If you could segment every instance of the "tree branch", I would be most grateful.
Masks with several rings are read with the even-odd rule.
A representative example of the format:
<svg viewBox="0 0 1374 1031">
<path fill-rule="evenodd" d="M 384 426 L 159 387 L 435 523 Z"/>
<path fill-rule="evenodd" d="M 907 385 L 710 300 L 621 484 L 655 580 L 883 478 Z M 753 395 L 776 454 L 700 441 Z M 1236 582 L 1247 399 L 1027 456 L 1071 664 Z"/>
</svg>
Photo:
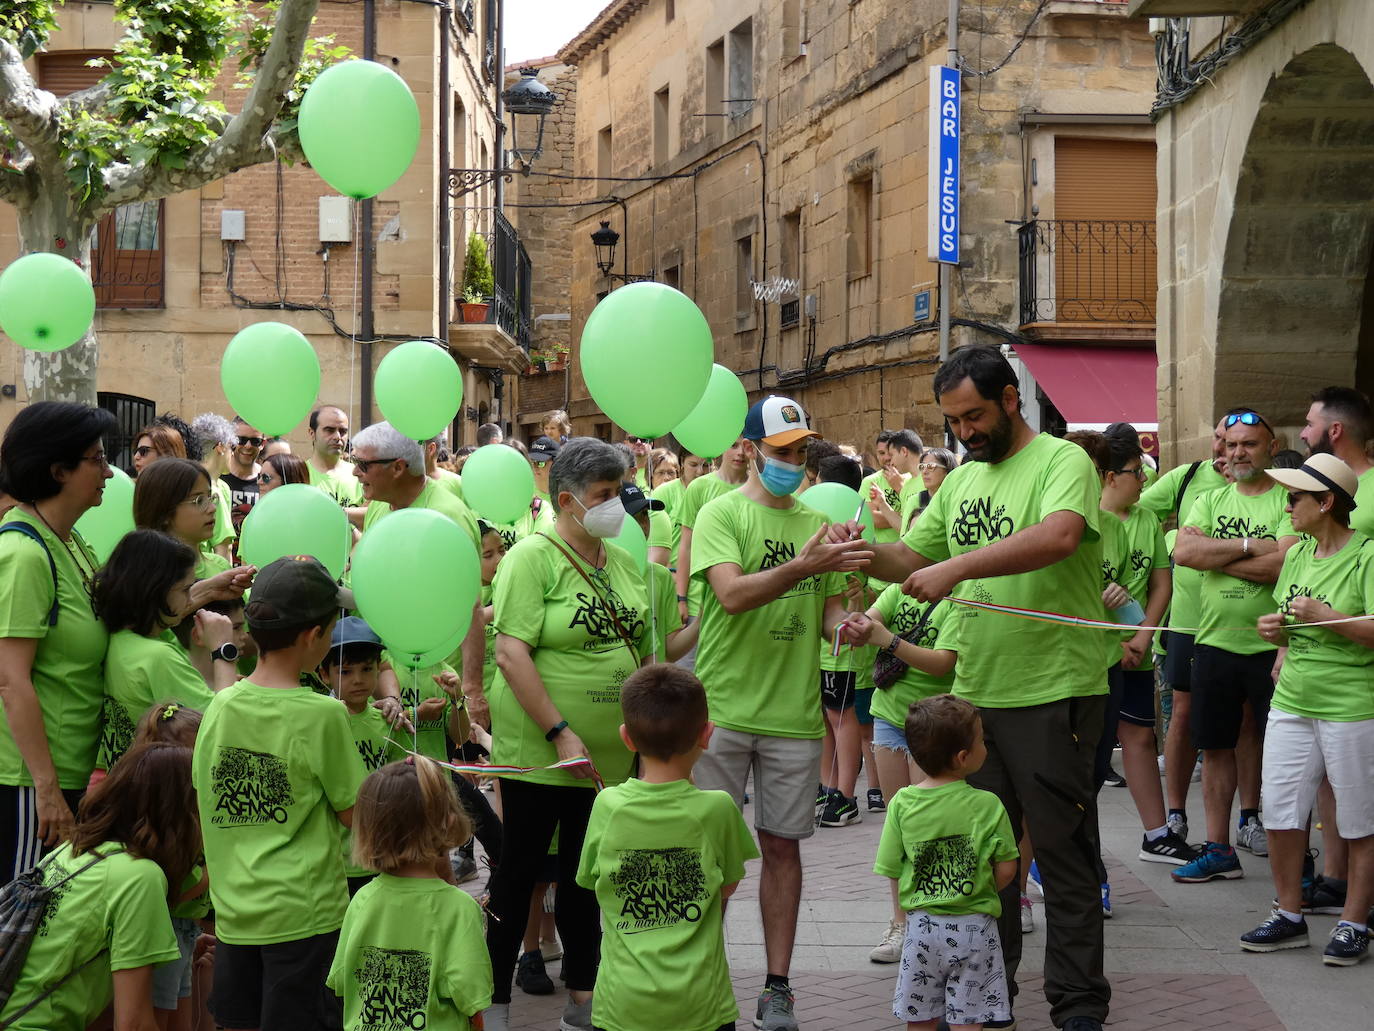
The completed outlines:
<svg viewBox="0 0 1374 1031">
<path fill-rule="evenodd" d="M 197 189 L 242 167 L 271 159 L 274 152 L 265 141 L 296 77 L 319 0 L 282 0 L 269 45 L 241 110 L 230 121 L 219 138 L 189 154 L 183 168 L 167 168 L 156 162 L 133 166 L 118 164 L 106 173 L 106 191 L 100 206 L 104 211 L 132 201 L 153 199 L 181 191 Z"/>
<path fill-rule="evenodd" d="M 64 165 L 60 143 L 58 119 L 59 107 L 57 100 L 52 94 L 39 89 L 23 63 L 20 52 L 8 41 L 0 37 L 0 116 L 15 139 L 24 145 L 32 157 L 34 168 L 51 170 L 59 176 Z"/>
<path fill-rule="evenodd" d="M 70 94 L 60 99 L 59 103 L 64 107 L 75 112 L 84 111 L 95 112 L 104 108 L 111 95 L 111 89 L 103 79 L 95 84 L 82 90 Z"/>
</svg>

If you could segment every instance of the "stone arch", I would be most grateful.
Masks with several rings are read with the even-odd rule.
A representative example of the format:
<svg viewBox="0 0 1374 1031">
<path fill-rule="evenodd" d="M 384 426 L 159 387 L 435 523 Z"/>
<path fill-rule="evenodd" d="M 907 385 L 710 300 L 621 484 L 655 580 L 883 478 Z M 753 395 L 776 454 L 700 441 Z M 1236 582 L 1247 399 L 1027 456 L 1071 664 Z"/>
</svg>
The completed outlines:
<svg viewBox="0 0 1374 1031">
<path fill-rule="evenodd" d="M 1356 58 L 1341 46 L 1326 42 L 1296 55 L 1269 83 L 1251 129 L 1240 167 L 1224 254 L 1218 302 L 1214 381 L 1214 411 L 1239 403 L 1255 404 L 1277 425 L 1302 425 L 1310 392 L 1328 384 L 1354 384 L 1374 394 L 1374 280 L 1370 276 L 1374 247 L 1374 86 Z"/>
</svg>

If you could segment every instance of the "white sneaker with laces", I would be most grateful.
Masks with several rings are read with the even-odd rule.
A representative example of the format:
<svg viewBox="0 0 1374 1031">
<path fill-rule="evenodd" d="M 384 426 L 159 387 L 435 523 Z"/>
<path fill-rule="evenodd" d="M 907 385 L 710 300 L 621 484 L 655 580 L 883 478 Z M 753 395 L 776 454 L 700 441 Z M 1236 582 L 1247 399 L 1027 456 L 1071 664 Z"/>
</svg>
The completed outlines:
<svg viewBox="0 0 1374 1031">
<path fill-rule="evenodd" d="M 1021 930 L 1023 934 L 1027 934 L 1032 933 L 1035 929 L 1034 912 L 1032 902 L 1026 894 L 1021 894 L 1020 899 L 1020 916 Z"/>
<path fill-rule="evenodd" d="M 897 963 L 901 957 L 905 926 L 904 922 L 891 922 L 882 940 L 869 954 L 870 961 L 876 963 Z"/>
</svg>

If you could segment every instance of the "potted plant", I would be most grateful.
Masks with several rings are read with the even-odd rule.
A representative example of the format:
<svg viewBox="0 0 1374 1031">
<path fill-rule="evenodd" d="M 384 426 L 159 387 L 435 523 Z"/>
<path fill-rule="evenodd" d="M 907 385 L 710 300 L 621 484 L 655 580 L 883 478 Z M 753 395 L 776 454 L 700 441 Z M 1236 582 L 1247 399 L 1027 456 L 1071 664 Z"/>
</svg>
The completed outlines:
<svg viewBox="0 0 1374 1031">
<path fill-rule="evenodd" d="M 468 237 L 464 269 L 462 310 L 464 323 L 486 323 L 490 299 L 494 291 L 494 274 L 488 257 L 485 239 L 472 231 Z"/>
<path fill-rule="evenodd" d="M 561 342 L 554 342 L 549 345 L 546 352 L 546 361 L 549 371 L 560 371 L 566 368 L 569 354 L 569 349 L 567 345 Z"/>
</svg>

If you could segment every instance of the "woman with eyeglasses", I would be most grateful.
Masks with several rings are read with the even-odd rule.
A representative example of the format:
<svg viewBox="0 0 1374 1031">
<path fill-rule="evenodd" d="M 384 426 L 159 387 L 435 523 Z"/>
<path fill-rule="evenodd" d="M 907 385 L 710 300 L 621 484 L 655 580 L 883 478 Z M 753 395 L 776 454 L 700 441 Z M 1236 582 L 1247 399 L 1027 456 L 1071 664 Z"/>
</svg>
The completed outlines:
<svg viewBox="0 0 1374 1031">
<path fill-rule="evenodd" d="M 101 409 L 65 402 L 35 402 L 20 410 L 0 443 L 0 489 L 18 501 L 0 523 L 0 697 L 6 718 L 0 722 L 0 882 L 7 883 L 72 834 L 74 813 L 95 763 L 108 633 L 94 613 L 92 595 L 98 562 L 74 525 L 85 512 L 101 503 L 105 481 L 112 476 L 102 441 L 116 430 L 115 417 Z"/>
<path fill-rule="evenodd" d="M 1344 905 L 1323 955 L 1325 965 L 1353 966 L 1366 957 L 1369 943 L 1367 920 L 1374 880 L 1374 620 L 1312 625 L 1374 612 L 1374 542 L 1350 526 L 1359 480 L 1348 465 L 1332 454 L 1314 454 L 1299 469 L 1268 469 L 1266 475 L 1288 491 L 1286 510 L 1300 539 L 1286 554 L 1272 594 L 1279 611 L 1259 616 L 1256 631 L 1264 643 L 1278 648 L 1274 688 L 1263 745 L 1262 792 L 1271 870 L 1278 904 L 1263 924 L 1240 937 L 1241 948 L 1258 953 L 1308 946 L 1308 930 L 1303 915 L 1303 866 L 1307 845 L 1307 825 L 1322 778 L 1328 778 L 1335 797 L 1337 830 L 1350 844 Z"/>
<path fill-rule="evenodd" d="M 174 428 L 164 423 L 153 423 L 143 428 L 136 434 L 132 454 L 132 463 L 135 477 L 141 474 L 144 469 L 158 459 L 167 457 L 188 458 L 184 440 Z"/>
<path fill-rule="evenodd" d="M 268 456 L 263 460 L 258 476 L 259 500 L 272 490 L 286 484 L 310 484 L 309 471 L 306 462 L 293 454 L 277 452 Z"/>
<path fill-rule="evenodd" d="M 198 557 L 195 572 L 197 579 L 210 578 L 230 568 L 229 561 L 216 554 L 201 551 L 201 543 L 208 540 L 214 532 L 216 502 L 208 471 L 198 463 L 183 459 L 165 459 L 153 465 L 135 482 L 134 517 L 137 528 L 156 530 L 166 533 L 197 551 Z"/>
</svg>

